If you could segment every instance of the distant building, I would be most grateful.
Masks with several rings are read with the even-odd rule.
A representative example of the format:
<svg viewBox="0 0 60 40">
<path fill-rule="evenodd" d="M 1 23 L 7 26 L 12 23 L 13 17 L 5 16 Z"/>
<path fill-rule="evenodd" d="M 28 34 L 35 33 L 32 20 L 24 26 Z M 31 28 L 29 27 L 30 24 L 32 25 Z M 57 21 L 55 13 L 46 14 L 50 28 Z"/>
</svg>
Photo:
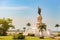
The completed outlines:
<svg viewBox="0 0 60 40">
<path fill-rule="evenodd" d="M 7 30 L 7 35 L 13 35 L 21 33 L 19 32 L 24 32 L 22 30 L 18 31 L 16 30 L 9 30 L 8 32 Z"/>
</svg>

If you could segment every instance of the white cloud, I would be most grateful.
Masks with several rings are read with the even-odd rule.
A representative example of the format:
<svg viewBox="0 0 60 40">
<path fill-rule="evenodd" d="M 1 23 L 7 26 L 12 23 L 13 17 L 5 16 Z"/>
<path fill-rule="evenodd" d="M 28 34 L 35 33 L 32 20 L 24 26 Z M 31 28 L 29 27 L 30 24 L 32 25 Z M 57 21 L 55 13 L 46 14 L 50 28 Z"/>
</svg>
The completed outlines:
<svg viewBox="0 0 60 40">
<path fill-rule="evenodd" d="M 0 7 L 0 10 L 26 10 L 31 8 L 26 6 L 21 6 L 11 7 L 5 6 L 7 7 Z"/>
</svg>

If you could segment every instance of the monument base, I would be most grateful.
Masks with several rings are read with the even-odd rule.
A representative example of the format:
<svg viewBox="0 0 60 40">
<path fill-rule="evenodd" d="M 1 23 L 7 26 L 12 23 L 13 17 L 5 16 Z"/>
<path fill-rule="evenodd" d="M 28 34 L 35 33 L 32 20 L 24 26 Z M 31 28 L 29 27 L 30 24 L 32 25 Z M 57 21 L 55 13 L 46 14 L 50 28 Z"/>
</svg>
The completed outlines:
<svg viewBox="0 0 60 40">
<path fill-rule="evenodd" d="M 47 36 L 45 37 L 51 36 L 51 34 L 50 30 L 46 30 L 46 32 L 44 29 L 43 33 L 41 32 L 39 32 L 38 28 L 29 28 L 28 30 L 27 28 L 23 34 L 24 35 L 28 36 L 26 35 L 30 34 L 34 34 L 34 36 L 39 36 L 37 37 L 43 36 Z"/>
</svg>

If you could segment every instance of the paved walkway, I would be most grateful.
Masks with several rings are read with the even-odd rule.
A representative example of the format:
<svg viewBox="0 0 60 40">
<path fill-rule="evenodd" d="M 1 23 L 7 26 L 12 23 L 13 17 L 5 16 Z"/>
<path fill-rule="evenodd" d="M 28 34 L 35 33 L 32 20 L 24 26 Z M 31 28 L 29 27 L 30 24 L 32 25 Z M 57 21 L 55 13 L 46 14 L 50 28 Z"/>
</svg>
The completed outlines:
<svg viewBox="0 0 60 40">
<path fill-rule="evenodd" d="M 57 40 L 60 40 L 60 36 L 58 36 L 54 38 Z"/>
</svg>

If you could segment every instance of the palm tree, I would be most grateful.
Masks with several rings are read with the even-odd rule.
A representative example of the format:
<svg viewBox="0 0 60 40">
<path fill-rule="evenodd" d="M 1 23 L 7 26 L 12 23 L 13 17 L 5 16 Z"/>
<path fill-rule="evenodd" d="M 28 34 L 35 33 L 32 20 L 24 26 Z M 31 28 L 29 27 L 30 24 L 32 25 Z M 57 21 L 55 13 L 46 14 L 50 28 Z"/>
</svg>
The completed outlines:
<svg viewBox="0 0 60 40">
<path fill-rule="evenodd" d="M 40 33 L 41 31 L 41 37 L 39 38 L 44 38 L 43 31 L 43 29 L 46 30 L 46 26 L 45 23 L 41 23 L 38 28 L 39 30 Z"/>
<path fill-rule="evenodd" d="M 23 27 L 25 33 L 26 28 L 27 27 Z"/>
<path fill-rule="evenodd" d="M 31 26 L 31 24 L 29 22 L 25 25 L 30 26 Z"/>
<path fill-rule="evenodd" d="M 57 29 L 58 32 L 58 28 L 60 25 L 58 24 L 56 24 L 55 26 Z"/>
<path fill-rule="evenodd" d="M 27 26 L 31 26 L 31 25 L 28 21 Z"/>
<path fill-rule="evenodd" d="M 58 24 L 56 24 L 55 26 L 57 29 L 58 32 L 58 28 L 60 25 Z"/>
</svg>

